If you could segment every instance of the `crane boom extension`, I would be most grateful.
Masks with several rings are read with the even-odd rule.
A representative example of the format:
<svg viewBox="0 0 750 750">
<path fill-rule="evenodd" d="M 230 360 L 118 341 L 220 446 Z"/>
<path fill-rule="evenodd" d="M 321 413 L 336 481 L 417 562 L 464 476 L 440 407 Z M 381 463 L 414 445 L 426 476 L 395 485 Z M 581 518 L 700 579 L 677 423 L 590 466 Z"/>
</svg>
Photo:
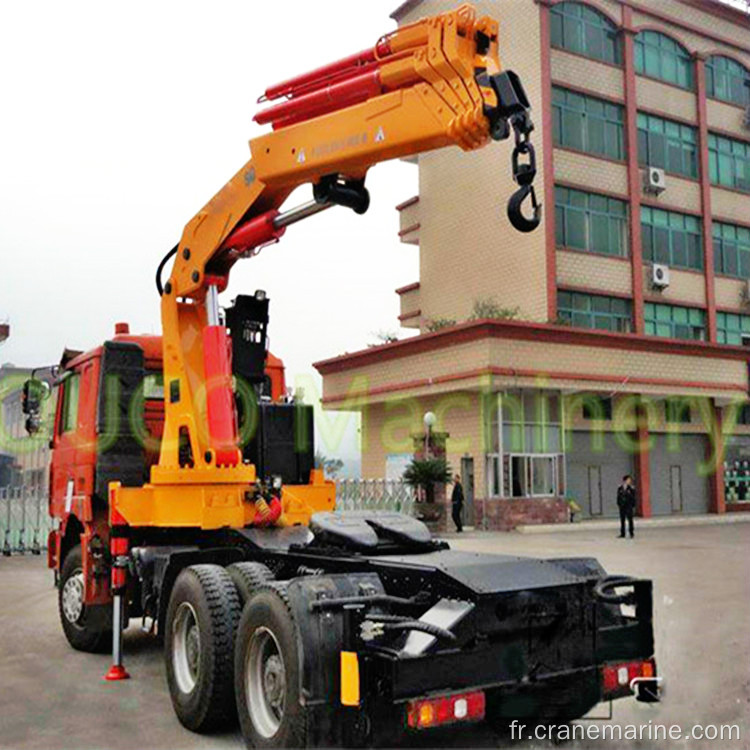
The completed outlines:
<svg viewBox="0 0 750 750">
<path fill-rule="evenodd" d="M 364 213 L 370 200 L 363 182 L 368 169 L 376 163 L 455 144 L 468 152 L 514 134 L 513 177 L 520 186 L 507 207 L 511 223 L 521 231 L 532 231 L 539 223 L 541 213 L 533 192 L 535 166 L 528 101 L 516 74 L 501 69 L 498 51 L 498 22 L 488 16 L 478 17 L 472 5 L 464 5 L 453 11 L 421 20 L 381 38 L 373 48 L 267 89 L 259 101 L 274 102 L 254 117 L 259 124 L 271 123 L 273 130 L 250 141 L 251 158 L 184 228 L 169 278 L 160 291 L 164 349 L 165 423 L 159 462 L 151 471 L 151 487 L 168 487 L 213 484 L 244 486 L 255 480 L 254 467 L 242 464 L 232 384 L 231 344 L 219 317 L 218 293 L 226 288 L 229 271 L 236 261 L 281 238 L 287 225 L 336 203 Z M 312 183 L 315 203 L 285 214 L 278 211 L 292 190 L 304 183 Z M 530 195 L 534 212 L 530 220 L 522 215 L 520 203 Z"/>
</svg>

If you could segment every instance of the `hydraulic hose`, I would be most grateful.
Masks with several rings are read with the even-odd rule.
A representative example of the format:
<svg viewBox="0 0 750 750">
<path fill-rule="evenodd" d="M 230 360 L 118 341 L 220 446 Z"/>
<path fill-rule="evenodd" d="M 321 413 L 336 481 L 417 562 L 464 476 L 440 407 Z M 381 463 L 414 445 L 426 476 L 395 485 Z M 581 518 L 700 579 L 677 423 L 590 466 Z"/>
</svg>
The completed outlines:
<svg viewBox="0 0 750 750">
<path fill-rule="evenodd" d="M 366 619 L 380 623 L 384 630 L 405 630 L 420 631 L 446 641 L 453 642 L 457 640 L 456 636 L 450 631 L 434 624 L 396 615 L 374 613 L 370 613 Z"/>
<path fill-rule="evenodd" d="M 163 295 L 163 288 L 161 278 L 163 269 L 169 259 L 177 253 L 179 245 L 175 245 L 162 259 L 159 264 L 156 273 L 156 286 L 160 297 Z"/>
<path fill-rule="evenodd" d="M 594 593 L 597 598 L 607 603 L 616 604 L 629 604 L 633 603 L 633 591 L 631 590 L 624 594 L 616 594 L 613 590 L 619 587 L 631 586 L 640 580 L 629 576 L 619 575 L 612 576 L 608 576 L 598 581 L 594 588 Z"/>
</svg>

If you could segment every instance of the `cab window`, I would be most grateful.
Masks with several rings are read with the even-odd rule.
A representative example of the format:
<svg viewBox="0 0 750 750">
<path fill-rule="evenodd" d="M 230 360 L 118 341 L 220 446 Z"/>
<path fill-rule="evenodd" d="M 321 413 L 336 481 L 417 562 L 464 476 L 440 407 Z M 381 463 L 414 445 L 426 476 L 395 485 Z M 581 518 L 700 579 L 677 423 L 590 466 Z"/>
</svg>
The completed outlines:
<svg viewBox="0 0 750 750">
<path fill-rule="evenodd" d="M 144 379 L 144 399 L 149 400 L 164 400 L 164 394 L 163 373 L 147 373 Z"/>
<path fill-rule="evenodd" d="M 62 389 L 62 400 L 60 430 L 60 434 L 75 430 L 77 426 L 80 380 L 80 375 L 75 373 L 64 381 Z"/>
</svg>

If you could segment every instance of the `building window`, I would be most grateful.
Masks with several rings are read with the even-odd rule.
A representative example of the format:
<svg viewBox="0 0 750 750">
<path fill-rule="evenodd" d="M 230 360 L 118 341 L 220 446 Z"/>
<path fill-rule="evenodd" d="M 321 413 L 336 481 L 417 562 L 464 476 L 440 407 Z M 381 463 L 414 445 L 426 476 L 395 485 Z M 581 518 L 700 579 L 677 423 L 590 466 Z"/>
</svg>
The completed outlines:
<svg viewBox="0 0 750 750">
<path fill-rule="evenodd" d="M 734 60 L 720 55 L 715 55 L 708 58 L 705 65 L 706 75 L 706 85 L 707 95 L 712 98 L 742 106 L 750 106 L 750 70 Z"/>
<path fill-rule="evenodd" d="M 723 224 L 719 221 L 714 221 L 713 226 L 714 258 L 714 270 L 726 276 L 733 276 L 738 279 L 750 279 L 750 230 L 746 227 L 739 227 L 732 224 Z"/>
<path fill-rule="evenodd" d="M 737 407 L 737 423 L 744 425 L 750 425 L 750 403 L 745 403 Z"/>
<path fill-rule="evenodd" d="M 61 414 L 60 434 L 77 429 L 77 423 L 79 396 L 80 375 L 76 373 L 66 379 L 63 386 Z"/>
<path fill-rule="evenodd" d="M 604 330 L 623 333 L 631 332 L 632 324 L 632 313 L 630 300 L 602 295 L 595 295 L 576 292 L 558 291 L 558 316 L 563 323 L 577 327 Z"/>
<path fill-rule="evenodd" d="M 505 497 L 534 497 L 565 496 L 565 471 L 562 441 L 562 400 L 559 393 L 530 389 L 503 393 L 499 397 L 497 406 L 488 416 L 488 425 L 491 431 L 491 452 L 487 454 L 488 490 L 491 495 Z"/>
<path fill-rule="evenodd" d="M 750 341 L 750 315 L 721 312 L 717 312 L 717 343 L 740 346 Z"/>
<path fill-rule="evenodd" d="M 627 254 L 626 247 L 627 208 L 624 201 L 600 195 L 558 186 L 555 190 L 555 210 L 556 244 L 561 247 L 566 247 L 623 257 Z"/>
<path fill-rule="evenodd" d="M 709 173 L 712 184 L 750 192 L 750 143 L 715 135 L 710 133 L 708 137 L 709 163 Z"/>
<path fill-rule="evenodd" d="M 610 397 L 603 397 L 596 394 L 587 394 L 582 405 L 582 413 L 583 419 L 591 421 L 602 420 L 608 421 L 612 420 L 613 408 L 613 399 Z"/>
<path fill-rule="evenodd" d="M 677 267 L 699 270 L 703 270 L 703 251 L 700 219 L 694 216 L 642 206 L 641 213 L 643 256 L 645 260 Z"/>
<path fill-rule="evenodd" d="M 642 166 L 657 167 L 676 174 L 696 178 L 698 173 L 697 162 L 697 137 L 695 128 L 659 117 L 639 112 L 637 118 L 638 140 L 638 154 L 639 162 Z"/>
<path fill-rule="evenodd" d="M 713 235 L 714 265 L 716 273 L 743 279 L 750 279 L 750 228 L 736 226 L 714 221 L 712 229 Z"/>
<path fill-rule="evenodd" d="M 559 87 L 553 87 L 553 135 L 555 145 L 609 157 L 620 160 L 624 159 L 624 110 L 622 106 L 584 95 Z"/>
<path fill-rule="evenodd" d="M 693 340 L 705 340 L 706 328 L 706 315 L 704 310 L 673 305 L 653 303 L 646 303 L 644 311 L 645 334 L 669 338 Z"/>
<path fill-rule="evenodd" d="M 690 423 L 692 419 L 691 405 L 690 400 L 685 398 L 676 397 L 665 400 L 665 414 L 666 422 L 671 424 Z"/>
<path fill-rule="evenodd" d="M 639 33 L 635 39 L 635 69 L 636 73 L 652 77 L 689 90 L 694 90 L 694 66 L 690 55 L 684 47 L 669 37 L 656 31 L 647 30 Z"/>
<path fill-rule="evenodd" d="M 591 7 L 575 2 L 561 2 L 551 8 L 551 42 L 552 46 L 571 51 L 594 59 L 616 64 L 622 64 L 622 43 L 616 26 L 603 15 Z"/>
</svg>

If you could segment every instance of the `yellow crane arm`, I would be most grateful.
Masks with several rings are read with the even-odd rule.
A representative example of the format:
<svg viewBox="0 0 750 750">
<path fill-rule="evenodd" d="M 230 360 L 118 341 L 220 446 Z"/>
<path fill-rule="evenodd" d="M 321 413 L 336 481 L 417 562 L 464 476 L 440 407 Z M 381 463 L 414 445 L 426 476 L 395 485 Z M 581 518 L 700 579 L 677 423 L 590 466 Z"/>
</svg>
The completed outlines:
<svg viewBox="0 0 750 750">
<path fill-rule="evenodd" d="M 370 201 L 363 182 L 368 168 L 377 163 L 455 144 L 468 151 L 516 134 L 513 177 L 520 184 L 507 209 L 512 224 L 521 231 L 532 231 L 541 219 L 532 184 L 535 172 L 534 150 L 528 139 L 532 128 L 528 100 L 516 75 L 501 68 L 498 50 L 498 22 L 488 16 L 478 17 L 472 5 L 464 5 L 454 11 L 421 20 L 381 38 L 372 49 L 268 89 L 260 101 L 277 101 L 254 118 L 261 124 L 271 123 L 273 130 L 249 142 L 252 157 L 185 227 L 168 281 L 160 288 L 164 351 L 165 423 L 159 465 L 152 469 L 152 482 L 196 481 L 221 475 L 231 482 L 243 475 L 231 383 L 231 350 L 226 330 L 219 319 L 217 294 L 226 287 L 229 270 L 237 260 L 280 238 L 287 225 L 336 203 L 364 213 Z M 304 183 L 312 183 L 315 201 L 285 214 L 278 212 L 291 190 Z M 521 202 L 530 195 L 534 215 L 529 219 L 522 215 Z"/>
</svg>

